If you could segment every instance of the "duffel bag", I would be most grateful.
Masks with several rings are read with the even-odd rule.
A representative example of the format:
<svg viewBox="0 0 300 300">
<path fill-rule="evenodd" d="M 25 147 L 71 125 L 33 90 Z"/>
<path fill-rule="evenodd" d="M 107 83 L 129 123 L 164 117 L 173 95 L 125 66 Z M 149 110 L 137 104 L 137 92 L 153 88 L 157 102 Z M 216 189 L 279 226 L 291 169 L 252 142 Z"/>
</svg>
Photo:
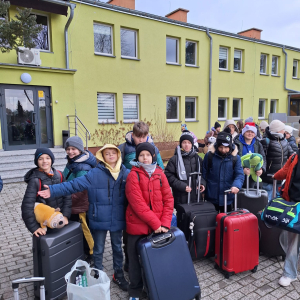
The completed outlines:
<svg viewBox="0 0 300 300">
<path fill-rule="evenodd" d="M 266 223 L 270 225 L 279 227 L 284 230 L 290 231 L 295 233 L 300 234 L 300 222 L 299 218 L 300 210 L 300 202 L 291 202 L 287 201 L 282 198 L 277 198 L 270 201 L 261 214 L 261 219 Z"/>
</svg>

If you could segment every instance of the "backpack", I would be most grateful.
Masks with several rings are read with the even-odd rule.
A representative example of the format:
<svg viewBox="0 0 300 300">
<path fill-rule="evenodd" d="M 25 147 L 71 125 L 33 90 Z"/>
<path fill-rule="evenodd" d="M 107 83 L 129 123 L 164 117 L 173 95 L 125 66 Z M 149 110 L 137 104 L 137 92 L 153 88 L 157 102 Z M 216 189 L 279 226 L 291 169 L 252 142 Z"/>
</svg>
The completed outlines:
<svg viewBox="0 0 300 300">
<path fill-rule="evenodd" d="M 212 166 L 212 162 L 213 156 L 214 155 L 211 151 L 207 153 L 208 157 L 208 170 L 207 179 L 209 174 L 209 173 Z M 236 163 L 237 161 L 237 156 L 233 156 L 232 161 L 233 171 L 235 168 Z"/>
<path fill-rule="evenodd" d="M 40 178 L 35 178 L 37 179 L 36 181 L 36 185 L 38 188 L 37 197 L 39 196 L 38 193 L 38 192 L 42 190 L 42 183 Z M 55 170 L 59 173 L 61 180 L 60 182 L 62 183 L 63 181 L 63 176 L 61 172 L 57 170 Z"/>
<path fill-rule="evenodd" d="M 126 142 L 124 143 L 119 146 L 121 148 L 119 148 L 121 152 L 122 163 L 124 163 L 125 155 L 125 150 Z"/>
</svg>

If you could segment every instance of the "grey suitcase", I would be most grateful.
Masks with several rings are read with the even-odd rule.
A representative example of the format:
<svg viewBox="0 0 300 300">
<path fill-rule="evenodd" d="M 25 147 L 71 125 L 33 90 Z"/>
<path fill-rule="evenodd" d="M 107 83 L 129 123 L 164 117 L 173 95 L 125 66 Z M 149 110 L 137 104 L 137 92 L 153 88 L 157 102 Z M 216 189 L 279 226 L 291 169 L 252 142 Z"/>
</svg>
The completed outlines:
<svg viewBox="0 0 300 300">
<path fill-rule="evenodd" d="M 66 294 L 66 282 L 64 276 L 70 271 L 72 267 L 78 259 L 84 259 L 83 240 L 83 235 L 81 225 L 79 222 L 72 222 L 70 221 L 68 225 L 60 229 L 48 229 L 47 234 L 39 237 L 33 236 L 33 250 L 34 276 L 37 277 L 45 277 L 45 288 L 46 300 L 54 300 L 62 299 Z M 34 284 L 34 292 L 36 297 L 39 297 L 39 287 L 37 281 Z"/>
<path fill-rule="evenodd" d="M 43 277 L 30 277 L 28 278 L 23 278 L 12 281 L 12 286 L 14 293 L 14 300 L 19 300 L 19 291 L 18 293 L 19 284 L 24 283 L 28 283 L 33 282 L 39 285 L 40 296 L 40 300 L 45 300 L 45 290 L 44 286 L 45 278 Z"/>
</svg>

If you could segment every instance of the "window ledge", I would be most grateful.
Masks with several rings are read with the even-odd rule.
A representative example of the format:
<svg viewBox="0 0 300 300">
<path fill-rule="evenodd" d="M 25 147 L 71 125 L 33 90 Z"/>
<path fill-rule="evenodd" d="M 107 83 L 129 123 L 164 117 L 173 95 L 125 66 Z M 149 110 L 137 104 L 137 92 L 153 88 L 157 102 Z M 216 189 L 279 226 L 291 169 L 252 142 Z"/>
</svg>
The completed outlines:
<svg viewBox="0 0 300 300">
<path fill-rule="evenodd" d="M 269 76 L 269 74 L 266 74 L 260 73 L 260 75 L 265 76 Z"/>
<path fill-rule="evenodd" d="M 121 59 L 125 59 L 130 60 L 140 61 L 141 60 L 137 58 L 125 57 L 121 56 Z"/>
<path fill-rule="evenodd" d="M 99 56 L 101 56 L 111 58 L 116 58 L 116 56 L 111 55 L 107 55 L 99 53 L 94 53 L 94 55 Z"/>
<path fill-rule="evenodd" d="M 174 120 L 175 121 L 171 120 L 168 120 L 165 122 L 170 123 L 182 123 L 182 121 L 178 121 Z"/>
<path fill-rule="evenodd" d="M 219 71 L 231 72 L 231 70 L 225 69 L 220 69 L 219 67 Z"/>
<path fill-rule="evenodd" d="M 281 77 L 281 76 L 273 74 L 270 76 L 275 77 Z"/>
<path fill-rule="evenodd" d="M 54 52 L 50 51 L 46 51 L 40 50 L 41 54 L 42 53 L 54 54 Z"/>
<path fill-rule="evenodd" d="M 195 122 L 199 122 L 199 120 L 185 120 L 186 123 Z"/>
<path fill-rule="evenodd" d="M 259 120 L 268 120 L 264 117 L 258 117 Z"/>
<path fill-rule="evenodd" d="M 244 71 L 234 70 L 233 71 L 233 72 L 240 73 L 246 73 Z"/>
<path fill-rule="evenodd" d="M 226 118 L 218 118 L 218 121 L 226 121 L 228 119 Z"/>
<path fill-rule="evenodd" d="M 104 121 L 98 121 L 98 124 L 106 125 L 113 124 L 119 124 L 119 122 L 114 121 L 110 122 Z"/>
<path fill-rule="evenodd" d="M 300 78 L 293 77 L 292 79 L 299 80 L 300 80 Z"/>
<path fill-rule="evenodd" d="M 138 120 L 124 121 L 123 119 L 123 123 L 126 124 L 134 124 L 139 121 L 140 120 Z"/>
<path fill-rule="evenodd" d="M 186 67 L 199 68 L 201 67 L 194 65 L 185 64 Z"/>
<path fill-rule="evenodd" d="M 167 65 L 182 66 L 181 64 L 173 63 L 166 62 Z"/>
</svg>

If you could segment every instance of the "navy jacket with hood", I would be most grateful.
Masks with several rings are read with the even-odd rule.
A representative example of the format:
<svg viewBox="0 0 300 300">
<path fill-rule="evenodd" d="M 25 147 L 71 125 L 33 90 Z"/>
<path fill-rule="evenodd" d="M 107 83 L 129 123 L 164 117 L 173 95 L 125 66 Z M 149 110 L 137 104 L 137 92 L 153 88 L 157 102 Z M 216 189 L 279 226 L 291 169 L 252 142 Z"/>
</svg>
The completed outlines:
<svg viewBox="0 0 300 300">
<path fill-rule="evenodd" d="M 216 145 L 210 145 L 209 150 L 214 154 L 212 158 L 211 168 L 208 171 L 208 154 L 205 155 L 203 163 L 203 176 L 206 181 L 206 186 L 205 195 L 207 200 L 217 205 L 224 206 L 224 191 L 234 187 L 241 189 L 244 181 L 244 175 L 240 157 L 237 154 L 237 147 L 233 144 L 233 151 L 225 157 L 220 156 L 216 151 Z M 234 198 L 234 194 L 229 194 L 227 200 L 228 198 L 228 204 L 232 203 Z M 233 168 L 233 156 L 237 156 L 237 158 L 234 169 Z"/>
</svg>

